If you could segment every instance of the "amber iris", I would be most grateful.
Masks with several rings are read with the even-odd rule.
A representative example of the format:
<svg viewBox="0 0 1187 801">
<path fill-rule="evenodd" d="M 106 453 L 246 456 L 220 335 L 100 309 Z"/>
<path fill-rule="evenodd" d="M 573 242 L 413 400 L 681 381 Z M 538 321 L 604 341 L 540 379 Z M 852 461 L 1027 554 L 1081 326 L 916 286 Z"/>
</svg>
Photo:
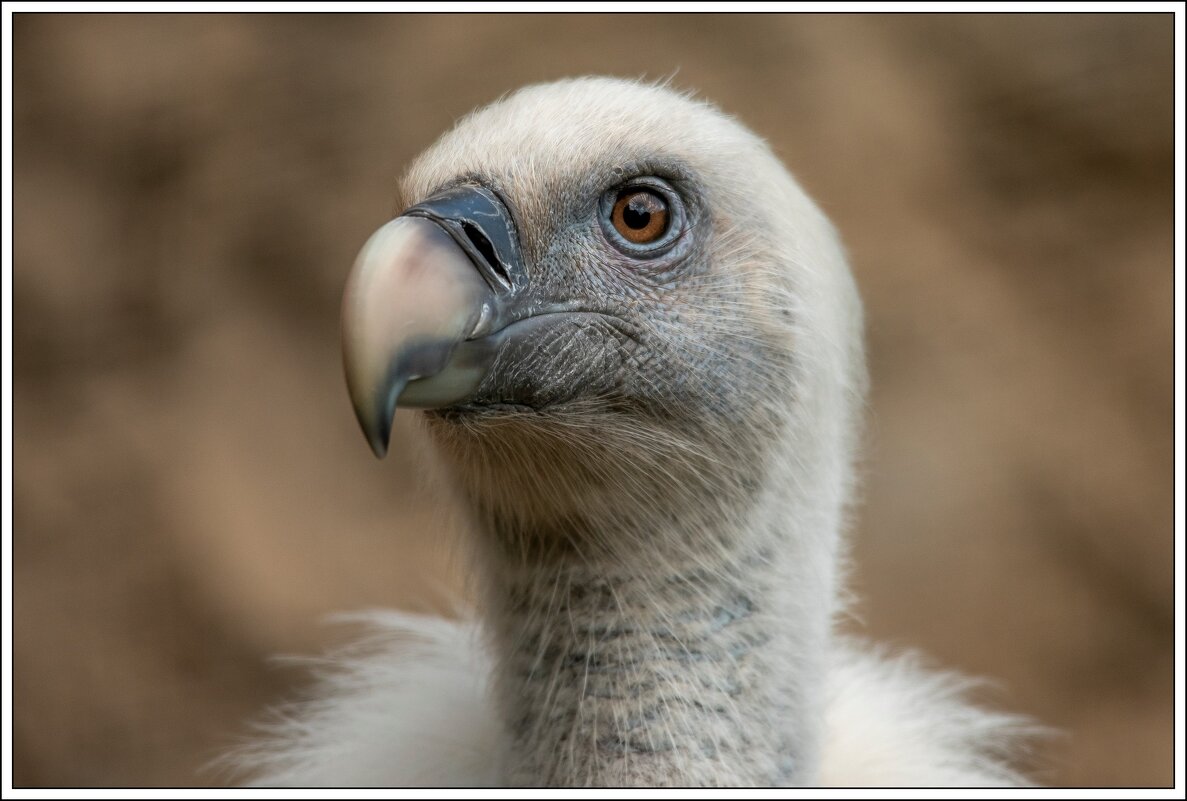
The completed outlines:
<svg viewBox="0 0 1187 801">
<path fill-rule="evenodd" d="M 669 213 L 667 201 L 661 196 L 651 191 L 636 189 L 629 189 L 622 192 L 618 197 L 611 213 L 611 220 L 617 232 L 631 244 L 645 245 L 655 242 L 667 231 Z"/>
</svg>

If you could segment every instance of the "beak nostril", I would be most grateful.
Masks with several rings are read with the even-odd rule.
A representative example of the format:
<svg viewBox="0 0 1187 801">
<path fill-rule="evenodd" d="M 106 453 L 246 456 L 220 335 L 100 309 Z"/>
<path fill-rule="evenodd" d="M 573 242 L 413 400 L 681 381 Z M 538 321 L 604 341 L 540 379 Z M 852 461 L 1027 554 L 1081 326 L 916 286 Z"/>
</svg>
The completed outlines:
<svg viewBox="0 0 1187 801">
<path fill-rule="evenodd" d="M 515 295 L 527 284 L 520 256 L 515 226 L 507 207 L 493 192 L 484 187 L 467 184 L 438 192 L 406 210 L 401 216 L 428 218 L 441 227 L 468 256 L 473 266 L 491 289 L 500 295 Z"/>
<path fill-rule="evenodd" d="M 501 263 L 491 242 L 479 227 L 467 221 L 463 221 L 462 225 L 464 232 L 469 240 L 485 260 L 497 279 L 507 288 L 511 288 L 512 282 L 505 266 Z"/>
</svg>

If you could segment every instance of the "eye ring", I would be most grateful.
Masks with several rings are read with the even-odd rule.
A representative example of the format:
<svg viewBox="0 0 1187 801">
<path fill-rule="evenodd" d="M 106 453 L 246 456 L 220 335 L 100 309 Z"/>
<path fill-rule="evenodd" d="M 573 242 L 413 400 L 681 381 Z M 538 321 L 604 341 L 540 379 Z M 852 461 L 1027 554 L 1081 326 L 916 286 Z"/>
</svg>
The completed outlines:
<svg viewBox="0 0 1187 801">
<path fill-rule="evenodd" d="M 609 190 L 603 195 L 600 205 L 599 220 L 606 239 L 623 253 L 634 258 L 653 258 L 667 252 L 681 236 L 685 227 L 685 209 L 679 195 L 665 182 L 658 178 L 649 177 L 634 179 Z"/>
</svg>

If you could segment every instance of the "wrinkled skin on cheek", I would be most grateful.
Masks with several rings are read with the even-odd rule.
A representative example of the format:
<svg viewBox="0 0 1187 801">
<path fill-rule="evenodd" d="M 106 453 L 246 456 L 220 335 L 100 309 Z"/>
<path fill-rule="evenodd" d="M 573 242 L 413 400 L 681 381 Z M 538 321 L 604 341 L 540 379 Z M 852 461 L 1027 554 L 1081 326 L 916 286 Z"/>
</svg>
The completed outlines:
<svg viewBox="0 0 1187 801">
<path fill-rule="evenodd" d="M 530 319 L 517 324 L 525 329 L 523 336 L 517 337 L 503 348 L 469 406 L 520 406 L 541 410 L 579 398 L 609 398 L 621 393 L 625 369 L 639 343 L 631 338 L 623 321 L 593 313 L 548 315 Z"/>
<path fill-rule="evenodd" d="M 542 549 L 557 548 L 560 541 L 581 543 L 588 551 L 592 520 L 604 526 L 623 510 L 647 510 L 663 519 L 721 519 L 723 498 L 747 498 L 759 486 L 771 440 L 780 436 L 788 410 L 786 392 L 772 393 L 772 386 L 790 386 L 789 356 L 782 342 L 764 335 L 743 300 L 744 283 L 724 276 L 701 275 L 659 286 L 640 275 L 614 275 L 618 265 L 602 262 L 566 283 L 570 291 L 552 289 L 577 311 L 544 315 L 515 323 L 524 328 L 503 347 L 474 398 L 462 406 L 427 412 L 428 428 L 453 472 L 494 530 L 511 532 L 504 539 L 512 550 L 535 538 Z M 563 538 L 529 533 L 559 526 L 568 533 Z M 706 302 L 708 288 L 730 300 L 722 305 Z"/>
</svg>

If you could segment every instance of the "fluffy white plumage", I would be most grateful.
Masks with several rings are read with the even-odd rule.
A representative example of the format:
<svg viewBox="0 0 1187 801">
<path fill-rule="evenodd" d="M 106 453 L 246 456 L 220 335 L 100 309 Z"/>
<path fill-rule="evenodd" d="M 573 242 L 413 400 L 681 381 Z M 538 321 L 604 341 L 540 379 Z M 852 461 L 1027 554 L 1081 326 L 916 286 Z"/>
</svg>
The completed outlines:
<svg viewBox="0 0 1187 801">
<path fill-rule="evenodd" d="M 405 201 L 416 203 L 461 179 L 495 187 L 516 213 L 518 235 L 542 297 L 572 304 L 609 303 L 631 337 L 592 325 L 563 329 L 559 354 L 546 341 L 508 369 L 540 406 L 483 411 L 457 422 L 431 420 L 429 428 L 470 505 L 480 534 L 476 564 L 482 602 L 472 624 L 391 612 L 364 615 L 374 634 L 357 648 L 326 661 L 309 699 L 282 712 L 258 743 L 236 756 L 258 785 L 765 784 L 988 786 L 1023 782 L 1009 766 L 1010 748 L 1030 730 L 1022 719 L 972 706 L 964 679 L 923 669 L 913 657 L 888 657 L 832 632 L 842 608 L 842 541 L 865 386 L 860 301 L 833 228 L 760 139 L 716 109 L 659 87 L 605 79 L 581 79 L 522 90 L 462 121 L 412 166 L 404 184 Z M 663 174 L 688 197 L 687 259 L 630 261 L 597 236 L 596 199 L 623 179 Z M 608 369 L 616 381 L 597 385 Z"/>
<path fill-rule="evenodd" d="M 256 743 L 234 755 L 233 762 L 252 771 L 255 786 L 321 787 L 342 785 L 346 776 L 351 786 L 418 786 L 491 787 L 502 783 L 500 726 L 488 682 L 493 668 L 477 624 L 396 611 L 376 611 L 345 618 L 367 626 L 371 634 L 341 654 L 308 663 L 320 677 L 306 699 L 277 711 Z M 854 640 L 835 643 L 828 672 L 824 743 L 818 784 L 827 787 L 902 786 L 993 787 L 1025 784 L 1025 779 L 1009 766 L 1020 742 L 1037 731 L 1025 717 L 979 709 L 965 697 L 977 683 L 954 674 L 925 669 L 914 654 L 883 655 Z"/>
</svg>

